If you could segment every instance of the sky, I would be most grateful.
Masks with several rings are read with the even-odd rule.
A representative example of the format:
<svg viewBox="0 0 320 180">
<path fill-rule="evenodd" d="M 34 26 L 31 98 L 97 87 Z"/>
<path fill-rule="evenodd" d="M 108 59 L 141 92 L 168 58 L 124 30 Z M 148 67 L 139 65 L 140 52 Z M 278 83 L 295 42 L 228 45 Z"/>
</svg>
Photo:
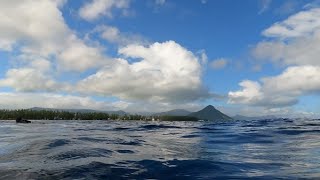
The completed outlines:
<svg viewBox="0 0 320 180">
<path fill-rule="evenodd" d="M 12 0 L 0 2 L 0 109 L 15 109 L 36 107 L 108 110 L 122 110 L 133 113 L 144 112 L 158 112 L 176 109 L 199 110 L 210 103 L 228 115 L 240 114 L 249 116 L 274 115 L 293 117 L 320 117 L 319 95 L 320 87 L 320 0 L 244 0 L 240 1 L 228 0 L 219 1 L 207 0 L 44 0 Z"/>
</svg>

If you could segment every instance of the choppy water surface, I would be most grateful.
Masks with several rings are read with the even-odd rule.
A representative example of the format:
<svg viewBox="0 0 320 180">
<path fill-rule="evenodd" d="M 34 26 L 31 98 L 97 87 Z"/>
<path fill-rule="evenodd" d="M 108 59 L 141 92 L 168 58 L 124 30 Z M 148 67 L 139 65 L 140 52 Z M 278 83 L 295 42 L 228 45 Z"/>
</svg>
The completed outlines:
<svg viewBox="0 0 320 180">
<path fill-rule="evenodd" d="M 280 120 L 243 121 L 231 123 L 219 124 L 204 122 L 164 122 L 116 121 L 35 121 L 31 124 L 16 124 L 12 121 L 0 121 L 0 179 L 148 179 L 227 179 L 231 178 L 240 179 L 272 179 L 276 178 L 285 179 L 308 178 L 312 179 L 320 178 L 320 120 Z"/>
</svg>

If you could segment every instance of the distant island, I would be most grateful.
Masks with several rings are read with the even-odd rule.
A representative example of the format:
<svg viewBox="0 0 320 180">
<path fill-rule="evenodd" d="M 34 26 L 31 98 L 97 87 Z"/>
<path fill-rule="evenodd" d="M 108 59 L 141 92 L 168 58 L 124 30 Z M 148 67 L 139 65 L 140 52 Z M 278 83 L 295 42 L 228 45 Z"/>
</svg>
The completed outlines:
<svg viewBox="0 0 320 180">
<path fill-rule="evenodd" d="M 86 109 L 61 109 L 41 108 L 37 107 L 29 109 L 11 110 L 0 110 L 0 120 L 14 120 L 18 117 L 22 117 L 26 119 L 39 120 L 143 120 L 176 121 L 196 121 L 200 120 L 224 122 L 233 120 L 232 118 L 217 110 L 214 106 L 210 105 L 199 111 L 195 112 L 190 112 L 182 109 L 178 109 L 160 113 L 156 113 L 148 116 L 144 115 L 134 114 L 130 114 L 123 111 L 101 111 Z"/>
<path fill-rule="evenodd" d="M 210 105 L 197 112 L 191 113 L 187 116 L 195 117 L 202 120 L 211 120 L 228 121 L 233 120 L 232 118 L 224 114 L 215 108 L 214 106 Z"/>
</svg>

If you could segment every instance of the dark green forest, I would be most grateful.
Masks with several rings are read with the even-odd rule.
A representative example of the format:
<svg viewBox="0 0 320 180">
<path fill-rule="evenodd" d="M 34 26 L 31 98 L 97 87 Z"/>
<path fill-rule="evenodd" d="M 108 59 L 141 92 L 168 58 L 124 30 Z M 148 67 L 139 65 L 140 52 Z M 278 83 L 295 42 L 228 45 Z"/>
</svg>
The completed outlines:
<svg viewBox="0 0 320 180">
<path fill-rule="evenodd" d="M 14 120 L 18 117 L 21 117 L 25 119 L 40 120 L 106 120 L 111 119 L 115 120 L 119 119 L 126 120 L 141 120 L 146 119 L 146 117 L 139 115 L 126 115 L 120 116 L 116 114 L 111 114 L 100 112 L 78 112 L 58 111 L 38 110 L 34 110 L 22 109 L 20 110 L 0 110 L 0 119 L 3 120 Z"/>
<path fill-rule="evenodd" d="M 183 116 L 150 116 L 136 115 L 138 114 L 132 115 L 124 115 L 110 114 L 102 112 L 77 112 L 59 111 L 39 110 L 22 109 L 18 110 L 0 110 L 0 120 L 15 120 L 19 117 L 24 119 L 35 120 L 151 120 L 174 121 L 194 121 L 199 120 L 195 117 Z"/>
</svg>

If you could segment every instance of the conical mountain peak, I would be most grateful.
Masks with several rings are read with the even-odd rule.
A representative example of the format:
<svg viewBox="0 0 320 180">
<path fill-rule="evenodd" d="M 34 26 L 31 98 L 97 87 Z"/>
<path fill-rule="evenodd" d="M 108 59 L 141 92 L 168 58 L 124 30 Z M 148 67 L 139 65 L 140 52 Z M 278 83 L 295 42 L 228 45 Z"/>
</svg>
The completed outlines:
<svg viewBox="0 0 320 180">
<path fill-rule="evenodd" d="M 203 109 L 197 112 L 191 113 L 189 116 L 195 117 L 199 119 L 208 120 L 213 120 L 215 121 L 220 120 L 224 121 L 228 120 L 232 120 L 233 119 L 229 117 L 218 110 L 213 106 L 212 105 L 208 105 Z"/>
<path fill-rule="evenodd" d="M 212 110 L 210 109 L 215 110 L 215 107 L 211 105 L 206 106 L 203 110 Z"/>
</svg>

